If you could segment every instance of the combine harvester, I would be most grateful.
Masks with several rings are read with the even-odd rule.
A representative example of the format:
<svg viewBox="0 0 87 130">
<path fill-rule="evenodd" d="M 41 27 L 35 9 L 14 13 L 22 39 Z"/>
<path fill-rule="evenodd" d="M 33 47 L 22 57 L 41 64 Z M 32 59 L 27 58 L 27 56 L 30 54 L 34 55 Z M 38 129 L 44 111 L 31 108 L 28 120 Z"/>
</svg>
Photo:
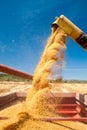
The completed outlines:
<svg viewBox="0 0 87 130">
<path fill-rule="evenodd" d="M 64 92 L 62 93 L 53 93 L 52 96 L 49 92 L 47 95 L 47 97 L 46 97 L 49 102 L 48 105 L 52 107 L 54 107 L 54 112 L 59 114 L 63 116 L 58 118 L 51 117 L 41 118 L 37 120 L 50 121 L 81 121 L 87 123 L 87 96 L 86 94 L 72 93 L 68 92 L 64 93 Z M 75 41 L 82 47 L 86 50 L 87 50 L 87 35 L 70 21 L 65 16 L 61 15 L 61 16 L 56 18 L 56 20 L 52 25 L 53 30 L 55 31 L 55 29 L 59 27 L 63 29 L 67 35 L 68 36 L 69 36 Z M 13 102 L 15 100 L 25 100 L 26 98 L 26 93 L 24 92 L 22 93 L 18 92 L 14 92 L 16 93 L 12 93 L 9 95 L 1 96 L 0 99 L 0 105 L 1 109 L 9 103 Z M 3 65 L 0 65 L 0 71 L 6 73 L 10 74 L 24 78 L 29 79 L 33 79 L 33 76 L 31 75 L 20 71 Z M 58 101 L 61 97 L 62 99 L 61 103 L 57 104 L 55 101 L 55 99 L 57 100 L 58 98 Z M 1 117 L 0 119 L 5 119 L 7 118 Z"/>
</svg>

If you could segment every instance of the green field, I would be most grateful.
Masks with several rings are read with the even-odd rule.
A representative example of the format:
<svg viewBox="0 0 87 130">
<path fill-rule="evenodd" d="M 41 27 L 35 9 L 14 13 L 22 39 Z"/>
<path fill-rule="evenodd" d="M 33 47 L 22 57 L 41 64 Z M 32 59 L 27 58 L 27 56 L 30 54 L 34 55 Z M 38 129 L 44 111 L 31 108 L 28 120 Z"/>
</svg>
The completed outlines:
<svg viewBox="0 0 87 130">
<path fill-rule="evenodd" d="M 26 79 L 15 76 L 7 74 L 5 74 L 1 73 L 0 76 L 0 81 L 30 81 L 31 83 L 31 80 Z M 60 82 L 64 83 L 62 82 L 67 83 L 87 83 L 87 80 L 60 80 L 62 81 L 58 80 L 54 80 L 56 81 L 50 81 L 56 83 Z"/>
<path fill-rule="evenodd" d="M 15 76 L 7 74 L 5 74 L 1 73 L 0 76 L 0 81 L 30 81 L 30 80 L 22 78 Z"/>
</svg>

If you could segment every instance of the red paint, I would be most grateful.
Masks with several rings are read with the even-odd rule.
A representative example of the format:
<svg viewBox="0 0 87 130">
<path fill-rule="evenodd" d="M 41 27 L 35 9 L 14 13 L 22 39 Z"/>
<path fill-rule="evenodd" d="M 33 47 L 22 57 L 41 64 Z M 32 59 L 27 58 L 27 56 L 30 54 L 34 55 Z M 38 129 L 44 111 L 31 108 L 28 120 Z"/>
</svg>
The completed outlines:
<svg viewBox="0 0 87 130">
<path fill-rule="evenodd" d="M 0 72 L 2 72 L 16 76 L 27 79 L 31 79 L 32 80 L 33 79 L 33 75 L 23 72 L 13 68 L 0 64 Z"/>
</svg>

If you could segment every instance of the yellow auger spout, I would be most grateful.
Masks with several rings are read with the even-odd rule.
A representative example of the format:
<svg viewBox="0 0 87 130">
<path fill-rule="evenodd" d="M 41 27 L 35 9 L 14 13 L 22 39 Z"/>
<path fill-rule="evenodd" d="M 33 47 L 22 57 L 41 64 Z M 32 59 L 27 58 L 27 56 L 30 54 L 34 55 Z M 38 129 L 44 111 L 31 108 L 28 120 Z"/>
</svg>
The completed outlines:
<svg viewBox="0 0 87 130">
<path fill-rule="evenodd" d="M 75 41 L 82 47 L 86 50 L 87 50 L 87 35 L 80 29 L 67 18 L 63 15 L 59 16 L 61 17 L 56 17 L 56 19 L 52 24 L 52 28 L 54 32 L 58 26 L 59 27 L 63 29 L 67 35 L 73 39 Z"/>
</svg>

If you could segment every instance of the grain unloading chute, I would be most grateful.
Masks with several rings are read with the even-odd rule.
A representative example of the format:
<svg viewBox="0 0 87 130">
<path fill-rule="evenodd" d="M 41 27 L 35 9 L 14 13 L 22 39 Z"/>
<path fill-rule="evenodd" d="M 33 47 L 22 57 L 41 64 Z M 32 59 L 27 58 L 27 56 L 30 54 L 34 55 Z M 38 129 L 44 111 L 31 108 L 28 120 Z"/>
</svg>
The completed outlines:
<svg viewBox="0 0 87 130">
<path fill-rule="evenodd" d="M 0 64 L 0 72 L 2 72 L 16 76 L 23 78 L 32 80 L 33 78 L 33 76 L 32 75 L 22 71 L 15 69 L 11 67 L 10 67 Z"/>
<path fill-rule="evenodd" d="M 82 47 L 86 50 L 87 50 L 87 35 L 80 29 L 67 18 L 63 15 L 59 16 L 61 17 L 56 17 L 56 20 L 53 22 L 52 27 L 54 32 L 58 26 L 59 27 L 64 30 L 65 33 L 71 38 L 75 41 Z"/>
</svg>

